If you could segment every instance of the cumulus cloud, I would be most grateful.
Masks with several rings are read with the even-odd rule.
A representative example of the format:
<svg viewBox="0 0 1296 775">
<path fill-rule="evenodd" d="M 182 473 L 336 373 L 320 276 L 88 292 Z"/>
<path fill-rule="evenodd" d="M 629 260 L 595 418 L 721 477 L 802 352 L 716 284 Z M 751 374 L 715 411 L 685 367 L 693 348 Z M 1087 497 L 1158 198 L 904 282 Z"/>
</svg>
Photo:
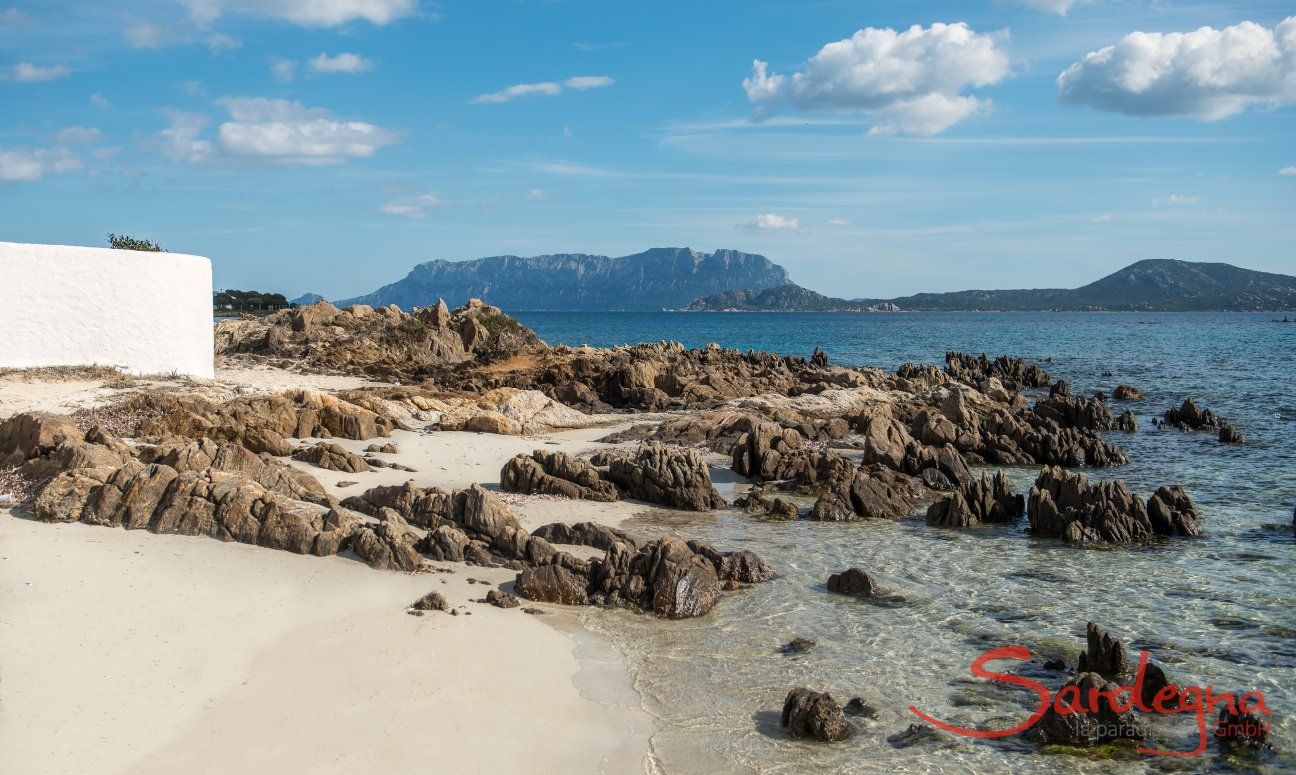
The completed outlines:
<svg viewBox="0 0 1296 775">
<path fill-rule="evenodd" d="M 54 134 L 48 147 L 30 148 L 0 146 L 0 182 L 29 182 L 39 180 L 48 174 L 75 171 L 85 168 L 80 151 L 75 147 L 95 143 L 101 136 L 100 130 L 92 127 L 69 126 Z"/>
<path fill-rule="evenodd" d="M 799 218 L 770 213 L 756 215 L 751 221 L 743 225 L 743 229 L 749 232 L 758 233 L 780 231 L 801 232 L 802 228 Z"/>
<path fill-rule="evenodd" d="M 270 65 L 272 76 L 277 80 L 285 83 L 290 82 L 295 78 L 297 65 L 296 61 L 284 59 L 272 59 Z"/>
<path fill-rule="evenodd" d="M 339 163 L 348 159 L 372 156 L 378 148 L 398 142 L 398 138 L 393 132 L 366 122 L 338 120 L 330 111 L 320 108 L 306 108 L 300 102 L 260 97 L 228 97 L 217 101 L 228 110 L 231 120 L 218 126 L 217 141 L 221 151 L 231 156 L 275 162 L 317 165 Z"/>
<path fill-rule="evenodd" d="M 181 162 L 201 162 L 209 159 L 215 154 L 211 141 L 199 138 L 210 118 L 202 114 L 171 109 L 167 109 L 162 112 L 168 117 L 170 123 L 168 127 L 150 136 L 146 144 L 174 161 Z"/>
<path fill-rule="evenodd" d="M 497 92 L 479 95 L 470 101 L 474 104 L 495 104 L 507 102 L 517 98 L 540 95 L 547 96 L 555 96 L 561 94 L 564 88 L 581 91 L 612 86 L 615 82 L 613 78 L 606 76 L 574 76 L 562 82 L 542 82 L 517 84 Z"/>
<path fill-rule="evenodd" d="M 353 53 L 345 52 L 331 57 L 323 53 L 321 53 L 308 61 L 308 67 L 314 72 L 323 74 L 338 73 L 355 74 L 365 72 L 372 69 L 374 65 L 372 61 Z"/>
<path fill-rule="evenodd" d="M 221 33 L 215 33 L 208 36 L 205 41 L 211 53 L 215 55 L 228 51 L 240 49 L 242 42 L 227 34 Z"/>
<path fill-rule="evenodd" d="M 23 61 L 13 66 L 7 75 L 7 79 L 19 83 L 28 83 L 47 82 L 66 76 L 71 72 L 69 68 L 61 65 L 45 66 L 36 65 Z"/>
<path fill-rule="evenodd" d="M 112 106 L 110 101 L 100 93 L 92 93 L 89 99 L 92 105 L 100 109 L 105 110 L 110 109 Z"/>
<path fill-rule="evenodd" d="M 786 75 L 770 73 L 768 63 L 756 59 L 751 76 L 742 82 L 748 98 L 767 113 L 784 106 L 813 111 L 860 112 L 874 118 L 872 133 L 936 134 L 964 119 L 983 113 L 991 107 L 991 101 L 961 94 L 966 88 L 996 84 L 1009 73 L 1009 57 L 998 45 L 1003 35 L 977 33 L 961 22 L 954 24 L 933 23 L 928 29 L 915 25 L 902 32 L 887 28 L 863 28 L 849 38 L 827 44 L 804 64 L 804 71 Z"/>
<path fill-rule="evenodd" d="M 1279 175 L 1290 176 L 1296 175 L 1296 166 L 1290 166 L 1279 169 Z"/>
<path fill-rule="evenodd" d="M 422 218 L 428 216 L 428 208 L 446 207 L 452 204 L 443 200 L 437 194 L 429 192 L 415 197 L 392 201 L 379 206 L 376 211 L 385 214 L 410 218 Z"/>
<path fill-rule="evenodd" d="M 196 20 L 205 25 L 226 14 L 245 14 L 279 19 L 307 27 L 332 27 L 355 21 L 364 21 L 377 25 L 385 25 L 414 14 L 418 9 L 418 0 L 181 0 Z"/>
<path fill-rule="evenodd" d="M 1247 21 L 1218 30 L 1207 26 L 1188 33 L 1130 33 L 1114 45 L 1092 52 L 1062 72 L 1057 79 L 1059 95 L 1066 102 L 1137 116 L 1186 116 L 1215 121 L 1256 106 L 1276 106 L 1296 102 L 1296 17 L 1288 17 L 1272 29 Z"/>
<path fill-rule="evenodd" d="M 1159 206 L 1163 205 L 1168 206 L 1192 206 L 1200 203 L 1201 199 L 1197 196 L 1172 194 L 1166 197 L 1153 199 L 1153 204 Z"/>
</svg>

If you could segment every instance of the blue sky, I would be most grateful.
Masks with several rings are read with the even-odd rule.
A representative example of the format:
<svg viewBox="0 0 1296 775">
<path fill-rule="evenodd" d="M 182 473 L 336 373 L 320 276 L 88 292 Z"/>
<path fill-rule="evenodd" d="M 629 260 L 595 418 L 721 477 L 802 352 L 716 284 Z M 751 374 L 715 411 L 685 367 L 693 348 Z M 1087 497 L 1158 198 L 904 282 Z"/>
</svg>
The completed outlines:
<svg viewBox="0 0 1296 775">
<path fill-rule="evenodd" d="M 563 252 L 622 255 L 654 246 L 743 249 L 768 255 L 807 287 L 833 295 L 884 297 L 920 291 L 1080 285 L 1143 257 L 1225 262 L 1296 274 L 1296 19 L 1292 3 L 1113 0 L 975 0 L 971 2 L 510 0 L 121 0 L 111 3 L 0 0 L 0 240 L 97 245 L 109 231 L 157 239 L 169 249 L 212 257 L 217 286 L 352 296 L 398 278 L 420 260 Z"/>
</svg>

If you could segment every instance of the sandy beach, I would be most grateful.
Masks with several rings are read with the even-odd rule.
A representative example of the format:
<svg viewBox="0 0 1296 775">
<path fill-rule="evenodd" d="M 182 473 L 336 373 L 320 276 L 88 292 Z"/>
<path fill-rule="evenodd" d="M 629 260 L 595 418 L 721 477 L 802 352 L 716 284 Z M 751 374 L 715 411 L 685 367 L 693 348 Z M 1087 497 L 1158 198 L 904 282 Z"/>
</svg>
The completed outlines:
<svg viewBox="0 0 1296 775">
<path fill-rule="evenodd" d="M 46 524 L 6 513 L 0 524 L 0 636 L 6 647 L 0 662 L 0 745 L 9 771 L 26 773 L 127 772 L 426 771 L 432 761 L 440 772 L 642 772 L 652 723 L 643 711 L 613 648 L 582 631 L 572 610 L 548 605 L 544 616 L 477 603 L 489 588 L 511 589 L 514 571 L 439 563 L 444 571 L 417 575 L 374 571 L 352 558 L 303 556 L 209 539 L 69 524 Z M 387 468 L 345 475 L 294 462 L 339 496 L 412 478 L 419 486 L 463 487 L 476 481 L 493 487 L 507 458 L 539 447 L 583 452 L 610 429 L 602 426 L 528 438 L 468 433 L 395 431 L 400 454 L 378 456 L 416 469 L 416 474 Z M 0 385 L 0 417 L 31 409 L 62 411 L 95 404 L 113 391 L 91 381 Z M 527 529 L 552 521 L 616 523 L 647 508 L 637 503 L 599 504 L 519 496 L 510 503 Z M 218 374 L 217 384 L 297 386 L 299 375 L 235 372 Z M 408 604 L 430 591 L 441 591 L 460 614 L 405 615 Z M 308 377 L 312 387 L 353 387 L 356 380 Z M 344 490 L 334 487 L 340 478 L 360 483 Z M 368 443 L 337 440 L 355 452 Z"/>
</svg>

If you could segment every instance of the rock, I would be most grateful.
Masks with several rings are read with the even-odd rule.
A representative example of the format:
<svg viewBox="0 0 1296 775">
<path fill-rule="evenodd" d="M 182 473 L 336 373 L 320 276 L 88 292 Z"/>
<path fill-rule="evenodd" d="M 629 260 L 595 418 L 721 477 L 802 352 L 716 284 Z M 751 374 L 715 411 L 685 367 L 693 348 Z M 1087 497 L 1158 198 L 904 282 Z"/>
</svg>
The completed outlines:
<svg viewBox="0 0 1296 775">
<path fill-rule="evenodd" d="M 1005 476 L 1000 470 L 992 477 L 983 474 L 980 480 L 969 485 L 960 485 L 953 494 L 931 505 L 928 509 L 926 517 L 928 524 L 949 527 L 970 527 L 982 523 L 998 523 L 1015 522 L 1022 515 L 1025 505 L 1024 496 L 1012 494 Z"/>
<path fill-rule="evenodd" d="M 311 463 L 321 468 L 349 473 L 367 472 L 372 470 L 362 457 L 348 451 L 335 443 L 319 443 L 312 446 L 299 450 L 293 454 L 293 458 L 302 461 Z"/>
<path fill-rule="evenodd" d="M 453 503 L 450 495 L 435 487 L 419 488 L 410 481 L 402 485 L 383 485 L 374 487 L 358 495 L 348 497 L 342 501 L 342 506 L 373 516 L 384 508 L 392 509 L 401 515 L 409 524 L 424 528 L 434 528 L 443 520 L 451 518 L 453 511 Z"/>
<path fill-rule="evenodd" d="M 556 495 L 573 499 L 609 502 L 617 500 L 618 494 L 616 486 L 602 478 L 602 472 L 590 462 L 562 452 L 551 452 L 536 449 L 531 455 L 517 455 L 504 466 L 501 472 L 501 488 L 507 492 Z"/>
<path fill-rule="evenodd" d="M 637 499 L 681 509 L 701 511 L 724 507 L 726 503 L 712 484 L 708 468 L 702 455 L 697 450 L 668 447 L 658 443 L 648 443 L 640 446 L 633 454 L 607 458 L 606 479 L 613 483 L 624 497 Z"/>
<path fill-rule="evenodd" d="M 1068 681 L 1054 696 L 1066 691 L 1075 711 L 1070 713 L 1058 713 L 1055 700 L 1029 734 L 1047 743 L 1071 745 L 1090 745 L 1118 739 L 1145 739 L 1148 727 L 1139 714 L 1131 709 L 1119 714 L 1110 699 L 1120 692 L 1119 684 L 1108 681 L 1097 673 L 1083 672 Z M 1094 691 L 1110 694 L 1092 695 Z M 1090 706 L 1091 697 L 1097 702 Z"/>
<path fill-rule="evenodd" d="M 710 611 L 719 597 L 719 580 L 714 567 L 710 562 L 684 547 L 681 552 L 679 542 L 667 541 L 660 544 L 661 549 L 652 567 L 653 612 L 659 617 L 675 619 L 700 616 Z"/>
<path fill-rule="evenodd" d="M 1051 382 L 1048 374 L 1035 364 L 1028 364 L 1025 360 L 1001 356 L 990 362 L 985 355 L 975 356 L 954 352 L 946 352 L 946 372 L 955 379 L 965 384 L 975 386 L 993 377 L 1010 390 L 1018 390 L 1024 387 L 1042 388 L 1050 386 Z"/>
<path fill-rule="evenodd" d="M 857 716 L 874 719 L 878 717 L 879 713 L 877 709 L 859 697 L 853 697 L 846 705 L 844 711 L 846 715 Z"/>
<path fill-rule="evenodd" d="M 780 647 L 779 652 L 785 654 L 792 654 L 801 653 L 810 650 L 816 645 L 815 641 L 802 638 L 796 638 Z"/>
<path fill-rule="evenodd" d="M 517 578 L 515 588 L 518 594 L 533 601 L 575 605 L 587 603 L 587 597 L 585 580 L 565 568 L 557 565 L 545 565 L 535 568 L 529 568 L 522 571 Z"/>
<path fill-rule="evenodd" d="M 1226 422 L 1221 422 L 1219 429 L 1218 439 L 1219 443 L 1226 444 L 1242 444 L 1246 443 L 1246 438 L 1233 424 Z"/>
<path fill-rule="evenodd" d="M 1211 410 L 1198 407 L 1194 400 L 1190 397 L 1177 409 L 1167 410 L 1163 415 L 1163 423 L 1185 430 L 1198 430 L 1208 428 L 1219 428 L 1222 419 L 1216 417 Z"/>
<path fill-rule="evenodd" d="M 1269 723 L 1266 717 L 1255 711 L 1242 712 L 1238 707 L 1230 708 L 1227 704 L 1220 709 L 1214 733 L 1221 751 L 1233 754 L 1261 751 L 1271 747 L 1268 741 L 1269 733 Z M 1237 692 L 1235 697 L 1242 697 L 1244 692 Z"/>
<path fill-rule="evenodd" d="M 840 594 L 872 598 L 878 597 L 880 593 L 875 583 L 868 574 L 857 568 L 851 568 L 841 573 L 831 575 L 827 582 L 828 591 Z"/>
<path fill-rule="evenodd" d="M 377 570 L 415 571 L 422 567 L 425 561 L 417 549 L 420 540 L 418 535 L 412 531 L 396 511 L 384 508 L 379 511 L 379 522 L 375 525 L 366 524 L 356 527 L 351 538 L 351 546 L 358 557 Z"/>
<path fill-rule="evenodd" d="M 778 520 L 794 520 L 798 518 L 800 514 L 800 509 L 794 502 L 780 498 L 772 498 L 766 511 L 766 515 L 769 519 Z"/>
<path fill-rule="evenodd" d="M 929 725 L 917 723 L 911 723 L 904 731 L 890 735 L 885 739 L 895 748 L 907 748 L 912 746 L 925 744 L 939 740 L 941 736 L 937 730 Z"/>
<path fill-rule="evenodd" d="M 1120 480 L 1089 484 L 1083 472 L 1074 474 L 1052 467 L 1043 469 L 1031 491 L 1027 506 L 1031 534 L 1040 537 L 1061 538 L 1072 543 L 1102 542 L 1125 543 L 1145 540 L 1158 536 L 1195 536 L 1201 534 L 1191 502 L 1180 488 L 1161 488 L 1146 504 L 1131 494 Z"/>
<path fill-rule="evenodd" d="M 497 607 L 506 609 L 519 607 L 520 603 L 517 597 L 511 594 L 493 589 L 488 591 L 485 599 L 487 603 Z"/>
<path fill-rule="evenodd" d="M 785 699 L 781 717 L 781 725 L 791 737 L 808 738 L 826 742 L 843 741 L 851 736 L 852 730 L 842 711 L 830 694 L 815 692 L 802 686 L 791 690 Z"/>
<path fill-rule="evenodd" d="M 623 531 L 600 524 L 587 522 L 573 524 L 555 523 L 543 526 L 531 532 L 531 536 L 545 539 L 551 543 L 588 546 L 598 549 L 607 550 L 617 543 L 621 543 L 636 551 L 640 543 Z"/>
<path fill-rule="evenodd" d="M 447 600 L 440 592 L 432 591 L 420 598 L 411 605 L 410 609 L 416 611 L 450 611 L 450 606 Z"/>
<path fill-rule="evenodd" d="M 1081 652 L 1077 669 L 1082 673 L 1088 672 L 1097 673 L 1108 679 L 1118 680 L 1130 669 L 1123 644 L 1099 625 L 1091 621 L 1086 625 L 1087 649 Z"/>
<path fill-rule="evenodd" d="M 805 466 L 804 445 L 801 435 L 794 430 L 782 428 L 774 422 L 757 421 L 749 431 L 740 437 L 733 451 L 732 470 L 742 476 L 759 481 L 788 479 L 797 475 Z"/>
<path fill-rule="evenodd" d="M 1111 395 L 1113 400 L 1139 400 L 1144 397 L 1140 390 L 1134 387 L 1126 385 L 1119 385 L 1113 391 Z"/>
<path fill-rule="evenodd" d="M 1154 663 L 1148 662 L 1145 669 L 1141 689 L 1140 697 L 1144 707 L 1156 709 L 1155 701 L 1158 695 L 1163 689 L 1174 686 L 1169 681 L 1163 669 Z M 1171 699 L 1161 701 L 1161 707 L 1170 710 L 1179 707 L 1178 693 L 1176 689 Z"/>
<path fill-rule="evenodd" d="M 376 444 L 371 444 L 364 449 L 365 453 L 399 454 L 400 450 L 398 445 L 391 442 L 380 445 Z"/>
</svg>

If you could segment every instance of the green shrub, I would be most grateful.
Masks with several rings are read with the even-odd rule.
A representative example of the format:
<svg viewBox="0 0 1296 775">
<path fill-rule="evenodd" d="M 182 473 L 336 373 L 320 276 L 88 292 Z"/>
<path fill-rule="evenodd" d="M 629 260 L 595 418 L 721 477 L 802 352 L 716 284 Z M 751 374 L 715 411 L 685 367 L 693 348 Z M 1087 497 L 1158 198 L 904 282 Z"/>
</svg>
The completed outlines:
<svg viewBox="0 0 1296 775">
<path fill-rule="evenodd" d="M 157 242 L 143 239 L 139 239 L 124 235 L 118 235 L 110 232 L 107 236 L 110 247 L 116 249 L 131 250 L 153 252 L 166 252 Z"/>
</svg>

